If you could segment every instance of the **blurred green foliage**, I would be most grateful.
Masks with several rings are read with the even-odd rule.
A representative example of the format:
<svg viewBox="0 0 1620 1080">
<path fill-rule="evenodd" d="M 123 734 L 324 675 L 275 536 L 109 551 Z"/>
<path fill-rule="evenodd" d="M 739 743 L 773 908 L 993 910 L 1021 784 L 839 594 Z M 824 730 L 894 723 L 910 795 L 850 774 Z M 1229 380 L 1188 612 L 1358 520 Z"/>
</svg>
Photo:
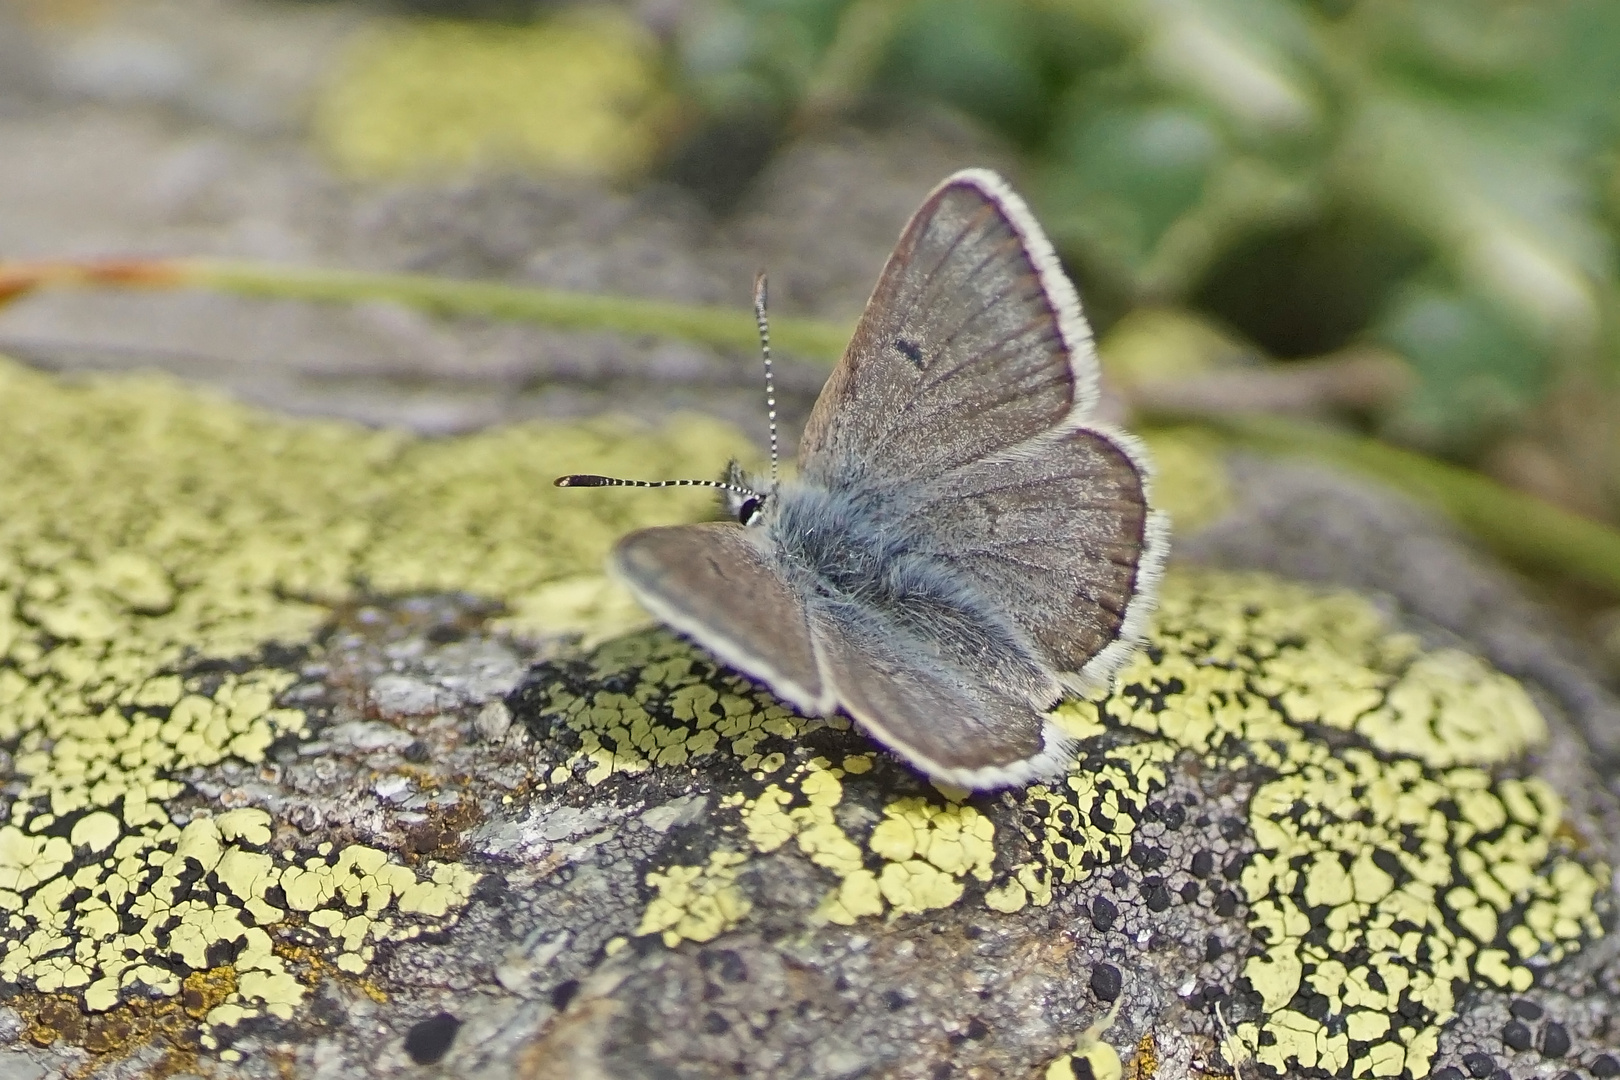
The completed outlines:
<svg viewBox="0 0 1620 1080">
<path fill-rule="evenodd" d="M 710 0 L 687 8 L 672 43 L 683 92 L 713 124 L 768 114 L 785 129 L 875 100 L 941 102 L 973 118 L 1024 155 L 1022 184 L 1080 281 L 1095 321 L 1105 325 L 1139 304 L 1175 304 L 1214 316 L 1278 358 L 1318 355 L 1355 343 L 1378 343 L 1405 355 L 1419 377 L 1414 391 L 1379 422 L 1384 435 L 1429 451 L 1467 459 L 1538 414 L 1556 391 L 1613 394 L 1616 374 L 1616 232 L 1620 222 L 1620 5 L 1610 0 Z M 1568 441 L 1608 446 L 1607 475 L 1620 475 L 1620 447 L 1610 431 Z"/>
</svg>

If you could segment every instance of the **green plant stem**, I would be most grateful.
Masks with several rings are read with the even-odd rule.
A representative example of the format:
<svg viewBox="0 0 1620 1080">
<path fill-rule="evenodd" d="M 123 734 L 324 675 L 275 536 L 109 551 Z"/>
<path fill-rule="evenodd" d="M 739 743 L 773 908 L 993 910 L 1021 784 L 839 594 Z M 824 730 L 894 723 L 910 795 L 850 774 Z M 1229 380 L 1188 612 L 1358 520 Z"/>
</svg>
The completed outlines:
<svg viewBox="0 0 1620 1080">
<path fill-rule="evenodd" d="M 744 309 L 721 308 L 419 275 L 316 269 L 261 263 L 200 259 L 38 263 L 0 263 L 0 302 L 48 287 L 208 288 L 244 296 L 338 302 L 387 299 L 441 315 L 491 317 L 577 330 L 595 330 L 666 337 L 751 353 L 758 346 L 752 315 Z M 1511 490 L 1469 471 L 1382 443 L 1317 425 L 1273 417 L 1248 415 L 1201 419 L 1203 424 L 1233 444 L 1279 454 L 1307 454 L 1377 478 L 1437 506 L 1511 562 L 1584 581 L 1620 597 L 1620 531 Z M 840 356 L 851 331 L 846 327 L 815 319 L 775 318 L 771 326 L 773 345 L 783 351 L 830 362 Z M 1179 419 L 1147 413 L 1145 421 Z"/>
<path fill-rule="evenodd" d="M 1312 456 L 1380 479 L 1435 506 L 1506 559 L 1524 567 L 1564 575 L 1620 596 L 1620 531 L 1507 488 L 1473 472 L 1371 439 L 1344 433 L 1322 426 L 1270 417 L 1243 416 L 1205 422 L 1233 442 L 1271 453 Z"/>
<path fill-rule="evenodd" d="M 338 302 L 387 299 L 439 315 L 478 316 L 536 323 L 569 330 L 597 330 L 666 337 L 712 346 L 753 352 L 759 345 L 753 315 L 747 308 L 721 308 L 506 284 L 408 274 L 319 269 L 246 262 L 196 259 L 175 262 L 179 283 L 247 296 Z M 851 328 L 821 320 L 777 316 L 771 319 L 772 348 L 809 359 L 836 361 L 850 337 Z"/>
</svg>

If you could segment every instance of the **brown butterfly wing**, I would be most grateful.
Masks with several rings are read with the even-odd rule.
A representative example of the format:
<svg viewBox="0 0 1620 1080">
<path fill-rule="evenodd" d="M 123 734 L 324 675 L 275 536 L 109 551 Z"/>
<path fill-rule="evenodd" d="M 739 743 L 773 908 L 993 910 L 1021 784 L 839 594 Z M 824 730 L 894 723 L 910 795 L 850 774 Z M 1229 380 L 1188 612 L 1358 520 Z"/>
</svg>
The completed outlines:
<svg viewBox="0 0 1620 1080">
<path fill-rule="evenodd" d="M 1031 638 L 1038 655 L 1071 689 L 1085 691 L 1104 684 L 1140 641 L 1167 548 L 1167 527 L 1162 517 L 1148 507 L 1148 469 L 1139 447 L 1131 437 L 1104 429 L 1081 427 L 1036 438 L 1011 452 L 950 469 L 924 486 L 908 512 L 928 520 L 929 528 L 918 535 L 915 550 L 939 560 L 972 581 L 985 595 L 1008 598 L 1001 610 Z"/>
<path fill-rule="evenodd" d="M 922 522 L 912 550 L 934 556 L 969 579 L 1028 635 L 1038 658 L 1074 690 L 1104 684 L 1140 640 L 1167 545 L 1165 522 L 1149 508 L 1147 458 L 1133 439 L 1087 421 L 1096 397 L 1097 363 L 1073 288 L 1025 205 L 994 175 L 972 170 L 946 179 L 913 216 L 879 281 L 850 345 L 818 401 L 801 444 L 800 468 L 813 482 L 887 492 L 882 510 L 902 523 Z"/>
<path fill-rule="evenodd" d="M 689 636 L 727 664 L 769 684 L 779 696 L 811 714 L 827 713 L 834 707 L 820 673 L 802 601 L 739 523 L 712 522 L 645 529 L 627 535 L 614 548 L 610 566 L 644 606 L 664 623 Z"/>
<path fill-rule="evenodd" d="M 818 605 L 812 612 L 812 624 L 826 676 L 841 706 L 876 737 L 930 776 L 973 789 L 1018 783 L 1060 771 L 1068 762 L 1068 741 L 1026 698 L 1002 688 L 993 677 L 987 679 L 932 655 L 925 644 L 895 625 Z"/>
<path fill-rule="evenodd" d="M 1073 413 L 1089 411 L 1095 396 L 1096 363 L 1074 291 L 1029 211 L 996 175 L 971 169 L 947 179 L 926 200 L 905 229 L 874 290 L 852 340 L 816 404 L 800 442 L 799 465 L 806 479 L 836 487 L 925 477 L 1013 446 L 1064 422 Z"/>
</svg>

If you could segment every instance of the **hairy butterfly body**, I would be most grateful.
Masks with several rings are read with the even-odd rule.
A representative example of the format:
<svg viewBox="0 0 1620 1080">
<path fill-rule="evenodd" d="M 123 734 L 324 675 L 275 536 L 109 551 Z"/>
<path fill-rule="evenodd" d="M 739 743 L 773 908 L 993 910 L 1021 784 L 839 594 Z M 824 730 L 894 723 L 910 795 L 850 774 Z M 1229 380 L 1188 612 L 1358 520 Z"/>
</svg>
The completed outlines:
<svg viewBox="0 0 1620 1080">
<path fill-rule="evenodd" d="M 975 789 L 1013 784 L 1059 771 L 1068 763 L 1068 741 L 1044 713 L 1065 694 L 1103 687 L 1138 645 L 1168 544 L 1167 523 L 1149 504 L 1149 467 L 1137 441 L 1094 421 L 1098 364 L 1073 288 L 1025 204 L 994 173 L 970 169 L 947 178 L 931 193 L 903 231 L 842 359 L 822 391 L 801 439 L 798 476 L 786 482 L 724 484 L 738 520 L 645 529 L 620 540 L 611 567 L 651 613 L 809 714 L 845 710 L 874 736 L 932 777 Z M 558 483 L 609 483 L 604 478 L 566 477 Z"/>
</svg>

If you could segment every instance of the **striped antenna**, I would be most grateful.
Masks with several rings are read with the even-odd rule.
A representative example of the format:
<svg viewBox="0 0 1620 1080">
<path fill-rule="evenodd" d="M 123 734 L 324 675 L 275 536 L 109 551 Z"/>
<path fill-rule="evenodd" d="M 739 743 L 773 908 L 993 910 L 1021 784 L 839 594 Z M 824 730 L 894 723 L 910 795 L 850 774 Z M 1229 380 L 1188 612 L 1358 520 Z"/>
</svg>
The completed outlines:
<svg viewBox="0 0 1620 1080">
<path fill-rule="evenodd" d="M 766 311 L 767 291 L 766 275 L 762 272 L 755 277 L 754 306 L 765 370 L 771 454 L 772 490 L 777 486 L 779 471 L 779 448 L 775 391 Z M 626 487 L 651 488 L 695 486 L 728 491 L 748 499 L 759 500 L 763 498 L 761 494 L 745 486 L 724 481 L 683 479 L 652 481 L 623 479 L 594 474 L 570 474 L 556 478 L 554 485 L 560 487 Z"/>
<path fill-rule="evenodd" d="M 694 486 L 726 490 L 743 496 L 758 498 L 759 494 L 744 486 L 720 481 L 683 479 L 656 481 L 646 481 L 616 478 L 593 474 L 571 474 L 556 478 L 554 485 L 558 487 L 627 487 L 652 488 Z"/>
<path fill-rule="evenodd" d="M 779 458 L 777 415 L 772 359 L 770 350 L 768 324 L 766 309 L 767 301 L 767 275 L 762 271 L 756 275 L 754 290 L 754 308 L 764 362 L 769 428 L 771 467 L 771 486 L 773 491 L 778 486 Z"/>
</svg>

